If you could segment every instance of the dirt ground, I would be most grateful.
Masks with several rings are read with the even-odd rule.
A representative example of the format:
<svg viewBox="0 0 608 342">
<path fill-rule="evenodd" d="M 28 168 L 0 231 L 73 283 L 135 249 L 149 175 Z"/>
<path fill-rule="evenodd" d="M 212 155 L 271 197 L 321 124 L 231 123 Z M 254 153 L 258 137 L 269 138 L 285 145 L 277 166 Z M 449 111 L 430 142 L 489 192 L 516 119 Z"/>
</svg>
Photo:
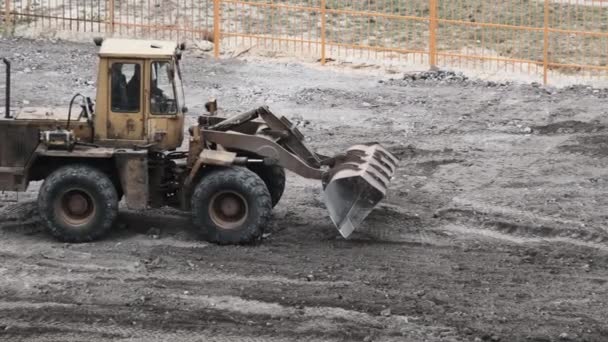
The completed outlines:
<svg viewBox="0 0 608 342">
<path fill-rule="evenodd" d="M 386 199 L 367 220 L 361 232 L 348 241 L 340 237 L 323 208 L 320 185 L 289 174 L 286 194 L 275 210 L 270 234 L 260 245 L 223 247 L 192 239 L 187 215 L 171 211 L 136 213 L 124 211 L 113 233 L 102 241 L 85 244 L 58 244 L 38 226 L 35 207 L 36 183 L 26 194 L 4 193 L 0 218 L 0 341 L 522 341 L 607 341 L 608 337 L 608 148 L 607 90 L 579 86 L 561 89 L 471 80 L 448 73 L 377 77 L 363 72 L 249 60 L 212 60 L 203 55 L 185 54 L 184 63 L 191 121 L 200 113 L 208 96 L 218 97 L 222 113 L 242 111 L 264 104 L 298 122 L 314 147 L 325 153 L 338 152 L 357 142 L 379 141 L 402 160 Z M 14 60 L 14 105 L 66 105 L 75 91 L 94 96 L 95 46 L 58 41 L 0 40 L 0 54 Z"/>
</svg>

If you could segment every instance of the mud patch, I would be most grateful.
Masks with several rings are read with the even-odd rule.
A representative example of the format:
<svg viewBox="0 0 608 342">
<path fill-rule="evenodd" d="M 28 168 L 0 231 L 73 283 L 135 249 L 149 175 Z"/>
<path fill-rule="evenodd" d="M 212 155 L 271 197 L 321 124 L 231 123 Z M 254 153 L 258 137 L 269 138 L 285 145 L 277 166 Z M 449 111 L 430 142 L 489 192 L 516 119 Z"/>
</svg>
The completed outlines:
<svg viewBox="0 0 608 342">
<path fill-rule="evenodd" d="M 419 148 L 411 144 L 406 145 L 386 145 L 387 150 L 393 154 L 398 158 L 403 160 L 404 159 L 416 157 L 420 156 L 424 156 L 437 153 L 441 151 L 436 151 Z"/>
<path fill-rule="evenodd" d="M 604 157 L 608 156 L 608 135 L 596 135 L 592 136 L 584 136 L 575 138 L 576 144 L 566 144 L 558 147 L 559 150 L 564 152 L 580 154 L 597 157 Z"/>
<path fill-rule="evenodd" d="M 508 236 L 528 238 L 559 238 L 565 241 L 571 240 L 575 242 L 590 243 L 595 244 L 603 249 L 608 249 L 608 233 L 600 229 L 591 229 L 587 226 L 585 229 L 575 228 L 570 225 L 557 221 L 556 220 L 553 225 L 545 219 L 542 223 L 540 218 L 528 217 L 516 217 L 499 213 L 486 212 L 467 208 L 445 208 L 436 212 L 435 216 L 452 222 L 456 222 L 464 226 L 468 226 L 477 229 L 488 229 Z"/>
<path fill-rule="evenodd" d="M 443 245 L 450 244 L 445 241 L 446 235 L 438 231 L 431 230 L 433 223 L 420 217 L 418 214 L 406 212 L 401 208 L 397 206 L 386 204 L 380 204 L 366 219 L 355 233 L 351 236 L 350 240 L 386 242 L 403 243 L 415 243 L 422 244 Z"/>
<path fill-rule="evenodd" d="M 607 126 L 598 122 L 591 123 L 573 120 L 567 120 L 546 125 L 534 126 L 531 127 L 533 133 L 541 134 L 545 135 L 560 134 L 587 133 L 595 133 L 600 132 L 606 130 Z"/>
</svg>

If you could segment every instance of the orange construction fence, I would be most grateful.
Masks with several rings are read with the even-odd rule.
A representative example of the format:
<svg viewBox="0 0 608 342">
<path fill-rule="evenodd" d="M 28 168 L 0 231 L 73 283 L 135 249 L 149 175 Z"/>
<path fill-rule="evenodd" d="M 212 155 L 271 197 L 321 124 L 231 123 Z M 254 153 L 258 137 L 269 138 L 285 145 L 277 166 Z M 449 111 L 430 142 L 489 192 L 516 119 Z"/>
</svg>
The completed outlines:
<svg viewBox="0 0 608 342">
<path fill-rule="evenodd" d="M 221 56 L 223 49 L 256 47 L 288 54 L 314 56 L 322 63 L 332 60 L 362 60 L 389 63 L 421 64 L 434 67 L 473 68 L 496 73 L 519 73 L 537 77 L 546 84 L 554 77 L 572 76 L 590 79 L 607 77 L 608 70 L 608 0 L 311 0 L 35 0 L 2 0 L 2 24 L 0 31 L 10 34 L 62 31 L 132 37 L 149 37 L 180 40 L 212 40 L 215 56 Z"/>
</svg>

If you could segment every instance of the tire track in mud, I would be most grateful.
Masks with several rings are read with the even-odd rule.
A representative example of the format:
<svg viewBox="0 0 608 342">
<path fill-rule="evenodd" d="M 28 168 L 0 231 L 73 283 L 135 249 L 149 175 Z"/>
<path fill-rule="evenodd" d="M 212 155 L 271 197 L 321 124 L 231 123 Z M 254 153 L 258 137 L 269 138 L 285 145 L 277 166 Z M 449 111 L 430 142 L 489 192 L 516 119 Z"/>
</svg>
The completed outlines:
<svg viewBox="0 0 608 342">
<path fill-rule="evenodd" d="M 15 326 L 24 325 L 32 329 L 51 328 L 61 331 L 102 334 L 113 334 L 115 338 L 149 337 L 156 338 L 213 336 L 215 326 L 232 326 L 232 330 L 240 331 L 245 336 L 285 336 L 284 339 L 266 339 L 271 340 L 311 340 L 328 341 L 349 339 L 362 339 L 371 333 L 384 336 L 401 336 L 401 340 L 417 340 L 422 337 L 439 333 L 457 335 L 456 330 L 443 326 L 426 326 L 417 322 L 418 318 L 398 315 L 371 315 L 367 313 L 338 307 L 316 306 L 285 306 L 279 303 L 247 299 L 237 296 L 217 295 L 174 294 L 175 289 L 161 289 L 148 294 L 146 299 L 125 304 L 115 295 L 105 298 L 92 298 L 85 302 L 78 299 L 58 298 L 61 302 L 38 302 L 36 298 L 24 297 L 17 301 L 0 301 L 0 326 L 8 337 L 15 334 L 19 335 L 28 331 L 14 331 Z"/>
<path fill-rule="evenodd" d="M 38 302 L 32 298 L 25 298 L 17 302 L 0 302 L 0 335 L 9 340 L 27 336 L 33 331 L 44 332 L 46 337 L 31 341 L 41 341 L 56 333 L 76 333 L 80 336 L 91 334 L 98 338 L 147 338 L 152 341 L 165 341 L 170 338 L 176 338 L 180 341 L 194 339 L 228 341 L 234 340 L 309 341 L 360 340 L 371 334 L 386 336 L 401 336 L 400 340 L 417 340 L 430 334 L 456 334 L 455 329 L 439 326 L 428 327 L 415 322 L 417 318 L 396 315 L 374 316 L 367 313 L 339 308 L 318 306 L 312 307 L 304 306 L 288 307 L 275 303 L 244 299 L 238 296 L 180 295 L 164 294 L 165 289 L 150 295 L 151 299 L 126 306 L 113 298 L 95 299 L 91 302 L 72 302 L 69 298 L 62 303 L 48 302 Z M 219 333 L 227 328 L 233 332 L 229 334 Z M 240 336 L 230 336 L 234 331 L 241 332 Z M 247 339 L 248 336 L 260 336 L 256 338 Z"/>
<path fill-rule="evenodd" d="M 562 219 L 557 220 L 549 217 L 545 217 L 529 212 L 503 207 L 492 206 L 480 204 L 475 205 L 468 202 L 466 207 L 452 207 L 442 208 L 435 212 L 435 216 L 449 222 L 458 223 L 458 225 L 445 225 L 439 228 L 462 233 L 475 233 L 516 242 L 564 242 L 608 251 L 608 231 L 599 227 L 581 226 L 582 222 Z"/>
</svg>

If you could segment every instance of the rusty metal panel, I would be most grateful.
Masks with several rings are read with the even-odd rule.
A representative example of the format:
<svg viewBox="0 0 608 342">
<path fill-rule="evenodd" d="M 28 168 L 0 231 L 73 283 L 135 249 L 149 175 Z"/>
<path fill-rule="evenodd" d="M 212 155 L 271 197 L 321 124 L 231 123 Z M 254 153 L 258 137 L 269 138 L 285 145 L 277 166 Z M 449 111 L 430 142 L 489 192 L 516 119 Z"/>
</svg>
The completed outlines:
<svg viewBox="0 0 608 342">
<path fill-rule="evenodd" d="M 148 164 L 147 151 L 132 151 L 116 152 L 115 158 L 120 180 L 127 206 L 130 209 L 145 209 L 148 207 L 149 193 Z"/>
<path fill-rule="evenodd" d="M 73 150 L 69 151 L 65 150 L 49 150 L 45 145 L 40 145 L 36 150 L 37 156 L 61 157 L 84 158 L 110 158 L 114 156 L 115 150 L 112 148 L 100 147 L 80 146 L 76 146 Z"/>
<path fill-rule="evenodd" d="M 0 167 L 0 191 L 25 191 L 27 186 L 25 175 L 24 177 L 25 168 L 21 167 Z"/>
<path fill-rule="evenodd" d="M 39 143 L 39 135 L 40 127 L 36 125 L 25 125 L 15 124 L 15 120 L 0 120 L 0 135 L 2 138 L 2 142 L 0 145 L 0 167 L 24 167 L 32 155 Z"/>
</svg>

